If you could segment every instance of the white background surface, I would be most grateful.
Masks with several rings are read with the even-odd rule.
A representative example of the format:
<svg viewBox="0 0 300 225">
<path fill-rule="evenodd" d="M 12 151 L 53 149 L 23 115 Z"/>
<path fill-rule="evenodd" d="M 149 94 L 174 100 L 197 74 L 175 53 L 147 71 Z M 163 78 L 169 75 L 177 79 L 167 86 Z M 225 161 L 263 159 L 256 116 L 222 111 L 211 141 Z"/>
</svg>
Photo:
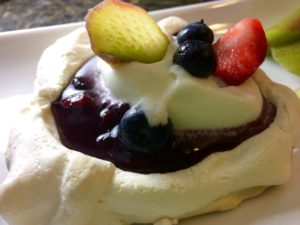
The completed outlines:
<svg viewBox="0 0 300 225">
<path fill-rule="evenodd" d="M 0 182 L 5 178 L 5 166 L 1 152 L 4 151 L 7 140 L 10 122 L 13 120 L 16 109 L 21 103 L 20 98 L 11 96 L 31 93 L 38 60 L 43 50 L 57 38 L 69 32 L 75 28 L 83 25 L 83 23 L 71 24 L 26 30 L 0 33 L 0 103 L 1 107 L 0 122 Z M 293 174 L 288 183 L 282 186 L 270 189 L 261 196 L 247 201 L 235 210 L 224 213 L 215 213 L 187 220 L 180 222 L 180 225 L 242 225 L 300 225 L 300 151 L 295 151 L 293 159 Z M 200 4 L 153 12 L 152 14 L 157 20 L 169 15 L 176 15 L 190 21 L 194 21 L 202 19 L 214 29 L 216 34 L 222 34 L 226 28 L 245 17 L 256 17 L 261 20 L 265 28 L 269 27 L 273 23 L 294 9 L 300 7 L 299 0 L 230 0 L 211 3 Z M 270 60 L 266 60 L 262 67 L 273 80 L 289 86 L 293 89 L 300 88 L 300 78 L 287 72 Z M 5 225 L 5 223 L 0 218 L 0 225 Z"/>
</svg>

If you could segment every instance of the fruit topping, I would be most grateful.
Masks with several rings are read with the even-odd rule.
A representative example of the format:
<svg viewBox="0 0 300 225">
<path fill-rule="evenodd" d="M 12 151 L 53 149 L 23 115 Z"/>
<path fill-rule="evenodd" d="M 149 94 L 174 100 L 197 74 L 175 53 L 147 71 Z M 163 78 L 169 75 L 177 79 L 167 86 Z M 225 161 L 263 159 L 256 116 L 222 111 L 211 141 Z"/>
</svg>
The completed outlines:
<svg viewBox="0 0 300 225">
<path fill-rule="evenodd" d="M 63 135 L 61 135 L 62 142 L 68 147 L 73 149 L 81 148 L 85 149 L 90 148 L 95 144 L 90 140 L 95 140 L 101 134 L 110 131 L 118 124 L 125 113 L 129 108 L 128 104 L 114 98 L 107 90 L 101 86 L 101 77 L 99 77 L 99 69 L 97 65 L 98 60 L 97 58 L 93 58 L 78 70 L 73 79 L 60 97 L 61 101 L 56 101 L 52 103 L 52 108 L 53 114 L 56 119 L 56 123 L 60 132 L 63 130 Z"/>
<path fill-rule="evenodd" d="M 203 20 L 199 21 L 201 22 L 197 22 L 189 24 L 180 30 L 177 35 L 177 42 L 180 44 L 187 40 L 199 40 L 210 43 L 211 44 L 212 43 L 214 39 L 214 35 L 212 30 L 205 24 Z"/>
<path fill-rule="evenodd" d="M 167 124 L 163 125 L 160 124 L 155 126 L 151 126 L 148 121 L 145 114 L 139 107 L 134 107 L 126 112 L 124 116 L 120 122 L 118 132 L 118 137 L 120 140 L 129 151 L 133 151 L 150 154 L 157 153 L 165 148 L 168 144 L 171 138 L 172 134 L 172 125 L 169 120 Z"/>
<path fill-rule="evenodd" d="M 86 17 L 86 26 L 91 42 L 91 46 L 94 52 L 101 57 L 102 54 L 110 55 L 123 61 L 138 61 L 144 63 L 153 63 L 161 60 L 165 55 L 168 47 L 169 41 L 168 37 L 163 33 L 154 20 L 145 10 L 132 4 L 124 2 L 120 0 L 104 0 L 89 11 Z"/>
<path fill-rule="evenodd" d="M 261 113 L 257 119 L 241 126 L 223 129 L 185 129 L 177 130 L 173 129 L 170 120 L 167 124 L 151 127 L 148 122 L 144 113 L 140 108 L 130 107 L 128 103 L 116 98 L 104 84 L 99 65 L 99 57 L 93 57 L 77 71 L 74 78 L 58 98 L 53 102 L 51 107 L 61 141 L 66 147 L 83 153 L 87 155 L 112 162 L 117 167 L 124 170 L 141 173 L 161 173 L 174 171 L 187 168 L 199 162 L 210 154 L 231 149 L 243 142 L 243 141 L 267 128 L 272 122 L 276 114 L 276 107 L 266 101 L 263 102 L 263 107 Z M 74 84 L 78 77 L 81 81 L 93 81 L 93 86 L 88 89 L 77 88 Z"/>
<path fill-rule="evenodd" d="M 181 44 L 175 53 L 173 57 L 173 63 L 181 66 L 191 74 L 197 77 L 206 77 L 214 71 L 216 67 L 216 62 L 214 50 L 211 44 L 203 41 L 197 40 L 187 40 Z"/>
<path fill-rule="evenodd" d="M 239 85 L 251 76 L 261 64 L 264 60 L 266 55 L 267 50 L 267 46 L 266 37 L 262 25 L 258 19 L 245 18 L 239 22 L 227 31 L 213 46 L 215 50 L 217 62 L 217 66 L 214 75 L 221 78 L 226 84 L 231 85 Z"/>
</svg>

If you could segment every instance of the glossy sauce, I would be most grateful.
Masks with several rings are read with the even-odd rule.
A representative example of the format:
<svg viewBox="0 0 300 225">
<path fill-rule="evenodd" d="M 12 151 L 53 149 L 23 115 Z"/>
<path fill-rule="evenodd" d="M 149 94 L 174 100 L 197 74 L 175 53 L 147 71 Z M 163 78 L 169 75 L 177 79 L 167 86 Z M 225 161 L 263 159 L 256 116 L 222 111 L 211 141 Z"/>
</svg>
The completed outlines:
<svg viewBox="0 0 300 225">
<path fill-rule="evenodd" d="M 273 121 L 276 114 L 276 107 L 265 100 L 261 114 L 256 120 L 241 126 L 224 129 L 219 129 L 179 130 L 175 131 L 167 148 L 156 154 L 144 154 L 131 151 L 121 144 L 116 134 L 119 122 L 131 105 L 114 97 L 108 89 L 103 84 L 101 76 L 101 68 L 99 68 L 97 62 L 98 58 L 94 57 L 86 62 L 76 73 L 70 83 L 61 94 L 58 99 L 52 103 L 52 110 L 60 137 L 62 143 L 69 148 L 100 159 L 111 161 L 117 167 L 124 170 L 141 173 L 162 173 L 174 171 L 187 168 L 199 162 L 209 155 L 213 153 L 230 150 L 252 136 L 258 134 L 268 127 Z"/>
</svg>

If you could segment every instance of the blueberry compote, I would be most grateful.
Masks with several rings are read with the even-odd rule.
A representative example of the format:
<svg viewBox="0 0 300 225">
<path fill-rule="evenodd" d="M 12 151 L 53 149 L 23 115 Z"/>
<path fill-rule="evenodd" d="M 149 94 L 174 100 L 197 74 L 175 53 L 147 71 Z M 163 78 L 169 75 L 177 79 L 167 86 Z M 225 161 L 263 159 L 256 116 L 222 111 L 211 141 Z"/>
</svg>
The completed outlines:
<svg viewBox="0 0 300 225">
<path fill-rule="evenodd" d="M 190 167 L 203 159 L 210 154 L 231 149 L 250 137 L 266 129 L 272 122 L 276 113 L 276 108 L 271 104 L 265 100 L 261 114 L 256 120 L 242 126 L 225 129 L 200 130 L 174 130 L 164 149 L 151 153 L 134 151 L 123 145 L 118 136 L 118 126 L 125 113 L 130 109 L 130 105 L 114 97 L 108 89 L 103 84 L 97 57 L 93 57 L 84 64 L 76 73 L 74 77 L 56 101 L 52 102 L 52 109 L 61 141 L 66 147 L 94 157 L 110 161 L 123 170 L 141 173 L 162 173 L 174 171 Z"/>
</svg>

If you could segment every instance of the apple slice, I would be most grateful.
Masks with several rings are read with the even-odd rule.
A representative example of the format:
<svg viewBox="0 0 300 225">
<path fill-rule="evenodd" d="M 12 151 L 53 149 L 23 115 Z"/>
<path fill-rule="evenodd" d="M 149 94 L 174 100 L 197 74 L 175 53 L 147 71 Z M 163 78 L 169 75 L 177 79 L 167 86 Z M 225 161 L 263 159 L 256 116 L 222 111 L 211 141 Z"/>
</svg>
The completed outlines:
<svg viewBox="0 0 300 225">
<path fill-rule="evenodd" d="M 283 18 L 271 27 L 266 30 L 266 34 L 269 46 L 276 46 L 288 44 L 298 40 L 300 40 L 300 8 L 298 8 Z"/>
<path fill-rule="evenodd" d="M 271 53 L 274 60 L 289 71 L 297 75 L 300 75 L 300 40 L 285 45 L 275 46 L 271 46 Z"/>
<path fill-rule="evenodd" d="M 300 8 L 298 8 L 283 18 L 271 27 L 266 30 L 266 34 L 269 47 L 269 52 L 275 61 L 289 71 L 297 75 L 300 75 L 300 63 L 299 65 L 300 59 Z"/>
<path fill-rule="evenodd" d="M 135 5 L 118 0 L 105 0 L 90 9 L 85 19 L 86 21 L 86 27 L 90 38 L 92 50 L 101 57 L 101 55 L 110 55 L 122 61 L 138 61 L 144 63 L 153 63 L 162 60 L 166 53 L 168 47 L 169 41 L 168 37 L 164 34 L 151 16 L 143 9 Z"/>
<path fill-rule="evenodd" d="M 296 93 L 299 98 L 300 98 L 300 88 L 296 90 Z"/>
</svg>

